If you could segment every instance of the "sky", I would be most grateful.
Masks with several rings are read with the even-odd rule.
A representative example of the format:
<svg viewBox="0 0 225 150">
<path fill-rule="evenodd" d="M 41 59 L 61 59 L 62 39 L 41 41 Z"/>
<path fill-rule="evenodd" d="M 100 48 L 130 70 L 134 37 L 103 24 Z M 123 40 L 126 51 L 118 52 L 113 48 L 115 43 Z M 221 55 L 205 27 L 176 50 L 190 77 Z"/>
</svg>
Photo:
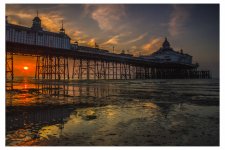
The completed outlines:
<svg viewBox="0 0 225 150">
<path fill-rule="evenodd" d="M 178 51 L 183 48 L 184 53 L 187 53 L 193 56 L 193 63 L 199 62 L 200 66 L 199 70 L 211 70 L 213 77 L 219 78 L 219 4 L 133 4 L 103 4 L 99 5 L 95 4 L 62 4 L 58 5 L 48 4 L 6 4 L 6 14 L 8 17 L 8 22 L 25 26 L 31 27 L 32 20 L 36 15 L 38 9 L 40 19 L 42 20 L 42 25 L 44 29 L 54 32 L 59 32 L 62 20 L 64 21 L 64 27 L 66 32 L 71 38 L 72 42 L 78 41 L 79 45 L 84 45 L 94 47 L 96 42 L 100 48 L 110 50 L 112 53 L 114 45 L 114 53 L 120 53 L 124 50 L 127 53 L 137 56 L 142 55 L 148 55 L 156 51 L 161 47 L 162 43 L 166 36 L 170 43 L 171 47 Z M 26 74 L 22 70 L 24 65 L 29 65 L 31 69 L 29 74 L 34 74 L 35 64 L 35 60 L 33 59 L 22 57 L 16 57 L 15 60 L 21 65 L 15 65 L 15 74 L 22 75 Z"/>
</svg>

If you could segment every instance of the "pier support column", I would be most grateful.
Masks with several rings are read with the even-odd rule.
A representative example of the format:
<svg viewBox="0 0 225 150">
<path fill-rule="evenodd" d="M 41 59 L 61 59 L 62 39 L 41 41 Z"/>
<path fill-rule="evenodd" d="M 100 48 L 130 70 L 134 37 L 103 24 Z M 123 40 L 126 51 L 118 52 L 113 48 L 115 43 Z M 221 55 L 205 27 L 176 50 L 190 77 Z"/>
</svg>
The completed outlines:
<svg viewBox="0 0 225 150">
<path fill-rule="evenodd" d="M 131 66 L 132 65 L 128 64 L 128 74 L 130 80 L 131 78 Z"/>
<path fill-rule="evenodd" d="M 99 69 L 101 65 L 101 61 L 99 65 L 99 61 L 97 61 L 97 70 L 96 75 L 97 73 L 97 79 L 100 79 L 100 69 Z"/>
<path fill-rule="evenodd" d="M 116 79 L 118 79 L 118 71 L 117 73 L 118 69 L 118 63 L 116 61 L 116 70 L 115 75 L 116 73 Z"/>
<path fill-rule="evenodd" d="M 90 60 L 86 60 L 86 79 L 89 80 L 90 78 Z"/>
<path fill-rule="evenodd" d="M 51 56 L 47 55 L 48 56 L 37 56 L 36 67 L 35 75 L 35 79 L 39 79 L 38 80 L 41 78 L 43 80 L 59 80 L 63 79 L 64 80 L 69 79 L 69 71 L 68 62 L 68 58 L 62 57 Z"/>
<path fill-rule="evenodd" d="M 121 61 L 119 65 L 120 71 L 120 79 L 122 79 L 122 65 Z"/>
<path fill-rule="evenodd" d="M 73 62 L 73 66 L 72 79 L 75 79 L 76 73 L 76 59 L 74 57 Z"/>
<path fill-rule="evenodd" d="M 81 62 L 79 62 L 79 66 L 78 79 L 81 80 L 82 80 L 82 76 L 83 72 L 82 70 L 83 66 L 83 62 L 82 59 L 78 60 Z"/>
<path fill-rule="evenodd" d="M 112 64 L 113 72 L 112 70 L 113 77 L 112 77 L 114 81 L 115 77 L 114 79 L 115 74 L 114 76 L 115 72 L 114 73 L 115 69 L 115 66 L 114 68 L 115 62 L 112 62 Z"/>
<path fill-rule="evenodd" d="M 108 65 L 106 60 L 105 62 L 104 60 L 104 78 L 106 81 L 107 77 L 107 65 Z"/>
<path fill-rule="evenodd" d="M 107 78 L 109 81 L 110 77 L 110 62 L 107 61 L 107 74 L 108 78 Z"/>
<path fill-rule="evenodd" d="M 6 52 L 6 58 L 5 62 L 6 60 L 5 66 L 6 64 L 5 68 L 6 72 L 5 76 L 6 82 L 5 80 L 6 84 L 6 90 L 12 90 L 13 88 L 14 71 L 13 68 L 13 53 Z"/>
<path fill-rule="evenodd" d="M 94 70 L 93 77 L 94 75 L 94 80 L 96 80 L 96 73 L 97 71 L 96 60 L 94 60 Z"/>
</svg>

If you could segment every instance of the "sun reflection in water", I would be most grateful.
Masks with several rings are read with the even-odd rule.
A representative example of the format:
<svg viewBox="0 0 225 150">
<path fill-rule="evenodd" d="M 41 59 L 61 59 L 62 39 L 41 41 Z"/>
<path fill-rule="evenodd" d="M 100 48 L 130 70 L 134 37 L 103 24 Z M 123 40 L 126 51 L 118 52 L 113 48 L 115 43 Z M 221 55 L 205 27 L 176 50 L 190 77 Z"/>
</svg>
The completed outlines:
<svg viewBox="0 0 225 150">
<path fill-rule="evenodd" d="M 26 88 L 27 90 L 28 86 L 25 82 L 24 87 L 25 90 Z"/>
</svg>

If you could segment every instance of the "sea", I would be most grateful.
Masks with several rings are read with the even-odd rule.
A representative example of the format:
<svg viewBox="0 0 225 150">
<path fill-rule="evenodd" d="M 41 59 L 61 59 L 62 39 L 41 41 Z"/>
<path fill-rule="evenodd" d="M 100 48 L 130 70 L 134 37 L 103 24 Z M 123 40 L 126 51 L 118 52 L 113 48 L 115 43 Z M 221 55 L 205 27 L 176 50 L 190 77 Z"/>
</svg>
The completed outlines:
<svg viewBox="0 0 225 150">
<path fill-rule="evenodd" d="M 62 81 L 58 82 L 48 81 L 41 82 L 28 77 L 15 78 L 12 89 L 6 90 L 6 100 L 5 104 L 6 110 L 6 128 L 5 145 L 8 146 L 219 146 L 220 142 L 219 135 L 220 110 L 219 91 L 219 79 L 167 79 L 129 80 L 104 80 Z"/>
</svg>

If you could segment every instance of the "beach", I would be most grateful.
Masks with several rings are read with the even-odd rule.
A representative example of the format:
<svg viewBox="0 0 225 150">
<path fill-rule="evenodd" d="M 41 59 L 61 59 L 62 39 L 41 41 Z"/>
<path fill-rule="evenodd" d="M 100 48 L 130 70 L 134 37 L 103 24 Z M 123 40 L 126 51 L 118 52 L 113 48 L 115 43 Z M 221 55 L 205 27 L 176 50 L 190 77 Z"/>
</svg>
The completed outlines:
<svg viewBox="0 0 225 150">
<path fill-rule="evenodd" d="M 38 83 L 30 79 L 15 81 L 13 90 L 6 92 L 6 146 L 53 146 L 57 145 L 62 146 L 219 146 L 219 79 L 194 79 L 178 80 L 174 79 L 156 80 L 112 80 L 106 81 L 102 80 L 96 81 L 70 81 L 66 83 L 58 82 L 53 82 Z"/>
</svg>

